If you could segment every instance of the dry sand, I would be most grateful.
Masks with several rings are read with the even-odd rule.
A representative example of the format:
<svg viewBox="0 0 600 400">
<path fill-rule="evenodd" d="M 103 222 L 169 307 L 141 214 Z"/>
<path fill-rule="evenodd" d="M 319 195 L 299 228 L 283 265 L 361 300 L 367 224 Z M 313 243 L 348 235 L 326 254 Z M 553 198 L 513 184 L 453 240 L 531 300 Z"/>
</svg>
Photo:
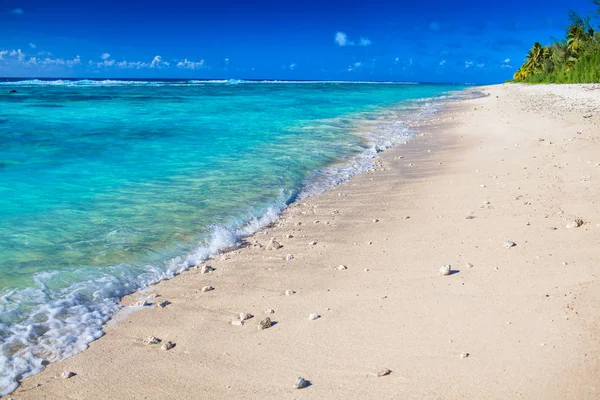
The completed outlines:
<svg viewBox="0 0 600 400">
<path fill-rule="evenodd" d="M 250 245 L 209 262 L 216 270 L 208 275 L 194 269 L 123 300 L 126 305 L 156 292 L 160 297 L 151 301 L 171 301 L 166 308 L 148 307 L 122 316 L 86 352 L 49 366 L 42 374 L 26 379 L 10 399 L 271 399 L 294 398 L 329 399 L 600 399 L 599 332 L 600 276 L 600 86 L 534 86 L 502 85 L 482 88 L 489 96 L 454 104 L 421 127 L 422 134 L 410 143 L 382 153 L 374 168 L 323 194 L 294 204 L 275 225 L 247 239 L 265 246 L 273 236 L 284 246 L 276 251 Z M 139 340 L 151 335 L 177 344 L 171 351 L 141 344 Z M 276 324 L 267 330 L 257 330 L 258 322 L 268 315 Z M 230 324 L 242 312 L 255 315 L 242 326 Z M 307 388 L 296 390 L 292 386 L 299 375 L 311 383 Z M 440 276 L 439 267 L 451 264 L 452 274 Z M 579 217 L 585 224 L 574 229 L 565 226 Z M 76 373 L 70 380 L 59 377 L 64 370 Z M 384 367 L 392 371 L 388 376 L 376 377 Z M 510 249 L 503 245 L 507 240 L 517 244 Z M 297 292 L 290 296 L 283 295 L 287 288 Z M 201 292 L 209 284 L 216 290 Z M 309 320 L 312 312 L 321 318 Z"/>
</svg>

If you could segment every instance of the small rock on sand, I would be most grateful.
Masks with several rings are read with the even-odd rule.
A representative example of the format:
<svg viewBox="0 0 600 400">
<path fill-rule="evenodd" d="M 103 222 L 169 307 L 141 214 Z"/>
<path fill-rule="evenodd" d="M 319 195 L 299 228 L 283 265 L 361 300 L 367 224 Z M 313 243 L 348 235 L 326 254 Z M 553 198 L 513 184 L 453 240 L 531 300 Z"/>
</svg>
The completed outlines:
<svg viewBox="0 0 600 400">
<path fill-rule="evenodd" d="M 267 250 L 276 250 L 281 248 L 282 247 L 283 247 L 280 243 L 273 239 L 271 239 L 269 243 L 266 247 Z"/>
<path fill-rule="evenodd" d="M 567 229 L 577 228 L 583 225 L 584 224 L 583 220 L 579 219 L 575 219 L 567 224 L 566 227 Z"/>
<path fill-rule="evenodd" d="M 285 295 L 288 296 L 290 296 L 296 293 L 294 290 L 288 289 L 285 291 Z"/>
<path fill-rule="evenodd" d="M 389 375 L 391 372 L 391 370 L 384 368 L 385 369 L 381 369 L 377 374 L 378 377 L 381 377 Z"/>
<path fill-rule="evenodd" d="M 266 318 L 260 321 L 258 325 L 258 329 L 261 330 L 267 329 L 271 327 L 272 326 L 272 322 L 270 318 L 268 317 L 266 317 Z"/>
<path fill-rule="evenodd" d="M 153 336 L 150 336 L 143 339 L 143 343 L 146 345 L 155 345 L 160 343 L 161 341 L 161 340 Z"/>
<path fill-rule="evenodd" d="M 201 267 L 201 274 L 204 274 L 209 273 L 214 271 L 214 268 L 207 264 L 206 264 Z"/>
<path fill-rule="evenodd" d="M 315 320 L 321 317 L 319 315 L 315 313 L 311 313 L 309 316 L 309 320 Z"/>
<path fill-rule="evenodd" d="M 339 265 L 336 269 L 341 271 L 343 270 L 347 270 L 347 267 L 344 265 Z"/>
<path fill-rule="evenodd" d="M 64 379 L 68 379 L 75 376 L 76 374 L 74 372 L 70 371 L 64 371 L 61 373 L 61 377 Z"/>
<path fill-rule="evenodd" d="M 403 220 L 404 219 L 407 220 L 405 219 L 410 219 L 410 216 L 404 216 Z"/>
<path fill-rule="evenodd" d="M 373 219 L 374 224 L 375 223 L 379 222 L 379 219 Z"/>
<path fill-rule="evenodd" d="M 289 261 L 295 258 L 294 257 L 292 254 L 288 254 L 286 257 L 286 260 Z"/>
<path fill-rule="evenodd" d="M 244 325 L 244 321 L 242 320 L 241 320 L 236 319 L 232 320 L 231 324 L 233 325 L 242 326 Z"/>
<path fill-rule="evenodd" d="M 253 318 L 253 315 L 249 313 L 243 313 L 243 312 L 239 314 L 239 318 L 242 322 L 243 321 Z"/>
<path fill-rule="evenodd" d="M 503 242 L 504 247 L 509 248 L 516 246 L 516 243 L 515 243 L 511 241 L 508 240 Z"/>
<path fill-rule="evenodd" d="M 145 300 L 139 300 L 141 301 L 137 301 L 130 304 L 130 307 L 141 307 L 149 305 L 147 304 L 149 303 Z"/>
<path fill-rule="evenodd" d="M 164 308 L 171 304 L 171 302 L 167 300 L 165 300 L 160 302 L 156 305 L 160 308 Z"/>
<path fill-rule="evenodd" d="M 451 266 L 449 265 L 445 265 L 441 267 L 440 266 L 439 273 L 442 275 L 450 275 L 451 270 Z"/>
<path fill-rule="evenodd" d="M 471 263 L 467 262 L 466 265 L 467 268 L 472 268 L 475 266 Z"/>
<path fill-rule="evenodd" d="M 308 244 L 311 246 L 313 246 L 317 244 L 317 242 L 316 241 L 312 241 Z"/>
<path fill-rule="evenodd" d="M 463 358 L 468 358 L 470 354 L 466 352 L 464 352 L 460 354 L 460 357 Z"/>
<path fill-rule="evenodd" d="M 171 349 L 176 345 L 170 341 L 167 341 L 163 343 L 162 342 L 161 349 L 167 351 Z"/>
<path fill-rule="evenodd" d="M 296 389 L 300 389 L 305 388 L 308 384 L 308 382 L 304 379 L 302 377 L 298 377 L 295 382 L 294 384 L 294 388 Z"/>
<path fill-rule="evenodd" d="M 274 310 L 272 309 L 267 309 L 266 308 L 265 313 L 269 314 L 273 314 L 274 312 Z"/>
<path fill-rule="evenodd" d="M 214 290 L 214 287 L 210 286 L 206 286 L 202 288 L 202 292 L 206 292 Z"/>
</svg>

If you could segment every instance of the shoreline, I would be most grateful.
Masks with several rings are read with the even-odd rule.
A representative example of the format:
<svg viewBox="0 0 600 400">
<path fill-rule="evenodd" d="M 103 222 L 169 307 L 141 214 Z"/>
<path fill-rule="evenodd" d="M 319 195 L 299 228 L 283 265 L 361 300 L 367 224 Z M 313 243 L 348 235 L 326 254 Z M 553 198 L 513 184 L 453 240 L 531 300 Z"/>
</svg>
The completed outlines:
<svg viewBox="0 0 600 400">
<path fill-rule="evenodd" d="M 518 247 L 501 251 L 501 235 L 527 237 L 527 233 L 508 234 L 514 227 L 493 214 L 505 210 L 510 202 L 496 179 L 505 178 L 504 187 L 519 191 L 508 175 L 474 176 L 487 183 L 469 182 L 458 152 L 466 158 L 484 142 L 476 128 L 481 124 L 490 129 L 494 121 L 473 117 L 480 110 L 507 120 L 514 109 L 493 109 L 494 96 L 459 102 L 423 125 L 421 137 L 381 153 L 375 162 L 378 170 L 360 173 L 324 193 L 294 202 L 273 225 L 250 236 L 247 242 L 259 241 L 264 247 L 273 236 L 284 245 L 279 251 L 245 246 L 209 262 L 217 270 L 204 276 L 195 269 L 182 273 L 186 278 L 169 279 L 152 286 L 151 290 L 172 303 L 163 309 L 149 308 L 127 315 L 82 353 L 48 366 L 44 372 L 26 379 L 10 398 L 65 397 L 66 392 L 77 398 L 92 398 L 110 380 L 109 392 L 136 399 L 153 392 L 155 398 L 183 397 L 200 393 L 209 398 L 244 397 L 278 397 L 288 394 L 297 373 L 314 383 L 305 393 L 320 398 L 345 394 L 350 398 L 376 394 L 386 399 L 398 394 L 410 397 L 469 397 L 480 392 L 485 399 L 517 394 L 502 390 L 508 378 L 519 383 L 516 388 L 535 395 L 535 388 L 526 385 L 525 378 L 543 378 L 549 385 L 555 373 L 540 377 L 528 369 L 525 374 L 501 373 L 496 364 L 482 354 L 504 360 L 509 365 L 528 356 L 548 368 L 557 360 L 564 360 L 580 344 L 559 351 L 559 355 L 538 354 L 541 346 L 513 349 L 504 343 L 530 332 L 526 313 L 517 312 L 518 306 L 540 308 L 545 316 L 544 298 L 522 296 L 504 276 L 498 288 L 516 297 L 514 309 L 502 296 L 486 295 L 484 288 L 496 288 L 486 277 L 504 269 L 502 262 L 531 263 L 522 248 L 528 249 L 526 239 L 512 238 Z M 139 344 L 139 340 L 150 335 L 175 342 L 176 347 L 166 352 Z M 457 384 L 440 373 L 450 370 L 476 377 L 483 387 Z M 276 325 L 262 332 L 255 329 L 266 308 L 274 309 Z M 231 320 L 242 311 L 256 315 L 243 326 L 231 326 Z M 498 349 L 476 331 L 482 328 L 488 333 L 497 330 Z M 458 272 L 441 278 L 436 269 L 449 262 Z M 592 279 L 596 271 L 591 264 L 578 274 L 579 280 Z M 564 320 L 549 326 L 561 335 L 572 327 Z M 495 271 L 473 247 L 473 239 L 494 262 Z M 512 276 L 535 288 L 543 285 L 527 281 L 528 276 L 508 269 Z M 586 224 L 595 236 L 593 212 L 587 209 Z M 65 368 L 78 374 L 70 379 L 55 379 Z M 388 378 L 372 378 L 383 367 L 393 370 Z M 483 87 L 502 96 L 508 86 Z M 531 148 L 538 138 L 517 137 Z M 139 293 L 124 297 L 124 305 L 139 299 Z M 499 303 L 516 315 L 509 322 Z M 493 147 L 513 137 L 494 137 Z M 533 331 L 537 336 L 548 326 L 547 320 Z M 216 290 L 202 294 L 200 287 L 211 284 Z M 522 326 L 520 332 L 506 332 L 508 325 Z M 486 245 L 488 228 L 498 234 Z M 473 321 L 472 312 L 483 312 L 482 321 Z M 322 315 L 315 321 L 308 321 L 310 311 Z M 398 346 L 397 332 L 410 347 Z M 484 305 L 493 308 L 496 318 L 490 318 Z M 287 288 L 297 292 L 291 297 L 282 294 Z M 465 351 L 471 354 L 466 360 L 457 357 Z M 349 270 L 339 271 L 334 268 L 343 263 Z M 467 206 L 463 197 L 476 196 Z M 487 186 L 499 193 L 486 194 Z M 491 172 L 483 157 L 479 162 Z M 162 377 L 158 383 L 151 378 L 158 374 Z M 475 264 L 473 269 L 464 267 L 466 262 Z M 596 350 L 589 359 L 598 361 Z M 478 221 L 494 223 L 481 227 Z M 457 182 L 464 190 L 456 193 Z M 463 136 L 456 131 L 471 130 Z"/>
</svg>

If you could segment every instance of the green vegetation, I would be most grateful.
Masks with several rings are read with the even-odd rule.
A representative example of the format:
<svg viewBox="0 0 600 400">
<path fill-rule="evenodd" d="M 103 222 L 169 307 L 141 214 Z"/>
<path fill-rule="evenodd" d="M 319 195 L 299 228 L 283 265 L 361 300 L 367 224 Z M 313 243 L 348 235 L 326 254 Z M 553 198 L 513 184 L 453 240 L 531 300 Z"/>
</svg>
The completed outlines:
<svg viewBox="0 0 600 400">
<path fill-rule="evenodd" d="M 600 82 L 600 30 L 596 31 L 593 26 L 593 22 L 597 20 L 600 15 L 600 0 L 592 0 L 598 9 L 595 15 L 589 14 L 582 16 L 574 11 L 569 12 L 571 24 L 566 31 L 566 38 L 560 41 L 556 41 L 548 46 L 543 46 L 537 41 L 528 52 L 524 63 L 514 75 L 514 81 L 532 83 L 593 83 Z"/>
</svg>

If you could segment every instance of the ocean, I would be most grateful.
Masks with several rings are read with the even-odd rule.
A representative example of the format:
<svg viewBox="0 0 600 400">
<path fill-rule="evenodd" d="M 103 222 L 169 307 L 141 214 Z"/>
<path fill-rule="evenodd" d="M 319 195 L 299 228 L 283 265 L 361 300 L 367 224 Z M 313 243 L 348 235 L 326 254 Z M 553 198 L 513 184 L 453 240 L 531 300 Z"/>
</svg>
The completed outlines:
<svg viewBox="0 0 600 400">
<path fill-rule="evenodd" d="M 166 81 L 84 80 L 0 80 L 0 396 L 16 389 L 19 379 L 42 370 L 44 365 L 83 351 L 90 342 L 102 336 L 102 327 L 118 310 L 120 297 L 175 275 L 227 248 L 235 247 L 243 237 L 274 221 L 282 210 L 293 201 L 322 192 L 372 165 L 375 153 L 408 140 L 415 134 L 406 123 L 428 117 L 466 86 L 456 85 L 342 82 L 221 81 L 171 80 Z"/>
</svg>

